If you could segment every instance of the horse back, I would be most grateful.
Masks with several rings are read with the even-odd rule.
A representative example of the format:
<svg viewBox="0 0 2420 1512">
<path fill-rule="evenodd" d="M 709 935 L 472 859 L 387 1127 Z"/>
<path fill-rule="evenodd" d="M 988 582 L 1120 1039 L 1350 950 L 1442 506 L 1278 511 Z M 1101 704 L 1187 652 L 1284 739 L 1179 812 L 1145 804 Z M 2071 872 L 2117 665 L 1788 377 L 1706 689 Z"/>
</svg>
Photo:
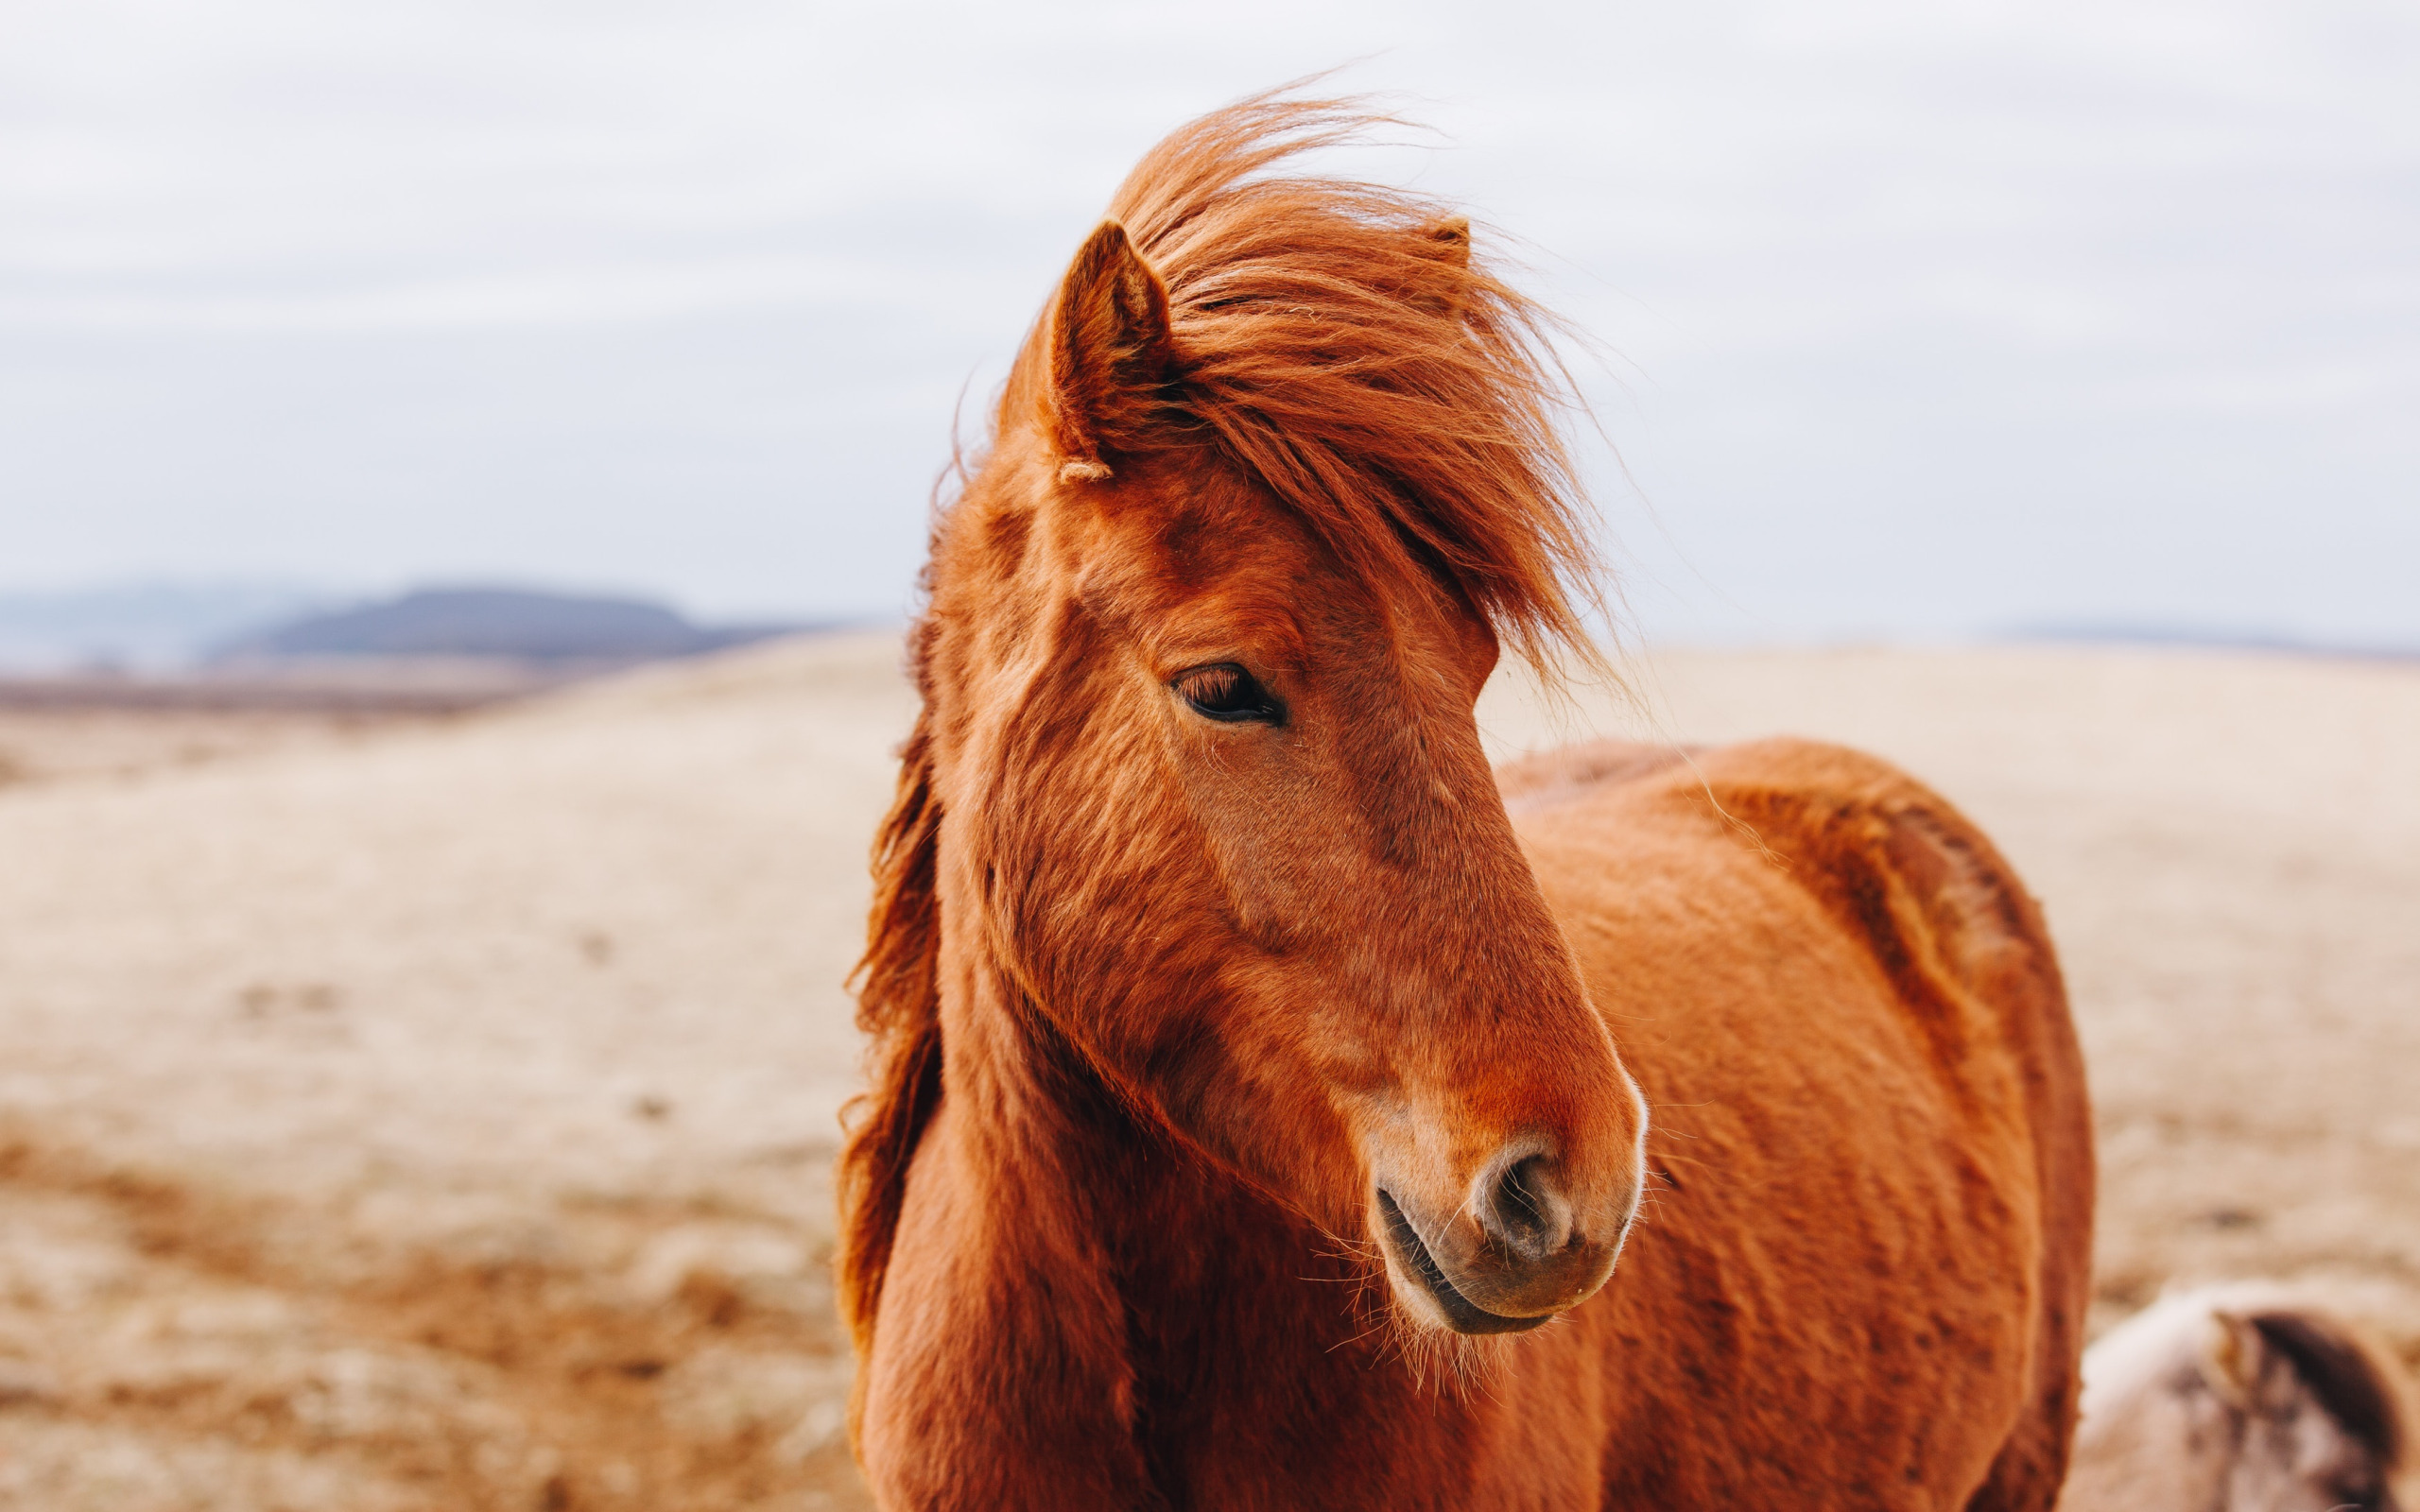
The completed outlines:
<svg viewBox="0 0 2420 1512">
<path fill-rule="evenodd" d="M 1529 759 L 1498 776 L 1547 896 L 1657 1120 L 1649 1161 L 1659 1186 L 1608 1294 L 1575 1316 L 1626 1388 L 1607 1426 L 1608 1505 L 1732 1503 L 1781 1496 L 1798 1505 L 2049 1508 L 2065 1467 L 2087 1296 L 2093 1166 L 2083 1077 L 2056 959 L 2038 909 L 1992 843 L 1946 801 L 1887 764 L 1834 746 L 1772 740 L 1702 752 L 1606 744 Z"/>
</svg>

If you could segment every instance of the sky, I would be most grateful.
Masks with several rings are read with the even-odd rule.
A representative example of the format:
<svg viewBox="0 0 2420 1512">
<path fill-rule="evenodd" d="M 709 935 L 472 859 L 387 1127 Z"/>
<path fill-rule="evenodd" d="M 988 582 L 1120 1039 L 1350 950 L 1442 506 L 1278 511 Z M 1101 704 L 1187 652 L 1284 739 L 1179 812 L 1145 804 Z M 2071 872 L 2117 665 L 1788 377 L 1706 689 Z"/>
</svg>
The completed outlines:
<svg viewBox="0 0 2420 1512">
<path fill-rule="evenodd" d="M 1589 332 L 1590 472 L 1636 629 L 1651 637 L 1720 641 L 1960 638 L 2026 629 L 2141 628 L 2420 647 L 2420 12 L 2404 3 L 1789 4 L 909 4 L 15 0 L 0 13 L 0 593 L 149 580 L 284 581 L 369 591 L 424 581 L 512 580 L 658 593 L 703 615 L 894 616 L 909 609 L 928 496 L 962 399 L 966 426 L 1127 165 L 1170 127 L 1243 94 L 1345 62 L 1338 87 L 1385 92 L 1435 130 L 1343 165 L 1466 202 L 1524 283 Z"/>
</svg>

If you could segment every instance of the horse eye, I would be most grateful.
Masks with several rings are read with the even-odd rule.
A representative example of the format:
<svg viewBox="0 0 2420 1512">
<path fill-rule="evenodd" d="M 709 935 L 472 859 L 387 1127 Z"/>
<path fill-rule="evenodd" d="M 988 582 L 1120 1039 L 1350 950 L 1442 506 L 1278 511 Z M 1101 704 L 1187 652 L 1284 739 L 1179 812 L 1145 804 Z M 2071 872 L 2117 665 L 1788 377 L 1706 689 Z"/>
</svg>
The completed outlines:
<svg viewBox="0 0 2420 1512">
<path fill-rule="evenodd" d="M 1258 721 L 1277 725 L 1285 722 L 1285 709 L 1278 699 L 1239 664 L 1220 663 L 1187 670 L 1172 679 L 1171 685 L 1197 713 L 1220 722 Z"/>
</svg>

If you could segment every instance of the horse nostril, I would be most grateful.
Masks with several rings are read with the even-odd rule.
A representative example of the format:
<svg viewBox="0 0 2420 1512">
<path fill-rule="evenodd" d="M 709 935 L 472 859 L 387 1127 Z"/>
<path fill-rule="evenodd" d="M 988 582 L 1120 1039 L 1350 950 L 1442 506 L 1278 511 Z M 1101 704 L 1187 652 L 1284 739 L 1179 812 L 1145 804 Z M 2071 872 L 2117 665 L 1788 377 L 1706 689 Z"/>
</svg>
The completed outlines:
<svg viewBox="0 0 2420 1512">
<path fill-rule="evenodd" d="M 1523 1260 L 1541 1261 L 1564 1247 L 1572 1228 L 1570 1206 L 1559 1189 L 1552 1162 L 1544 1155 L 1532 1155 L 1504 1164 L 1485 1185 L 1476 1208 L 1482 1226 L 1492 1236 Z"/>
</svg>

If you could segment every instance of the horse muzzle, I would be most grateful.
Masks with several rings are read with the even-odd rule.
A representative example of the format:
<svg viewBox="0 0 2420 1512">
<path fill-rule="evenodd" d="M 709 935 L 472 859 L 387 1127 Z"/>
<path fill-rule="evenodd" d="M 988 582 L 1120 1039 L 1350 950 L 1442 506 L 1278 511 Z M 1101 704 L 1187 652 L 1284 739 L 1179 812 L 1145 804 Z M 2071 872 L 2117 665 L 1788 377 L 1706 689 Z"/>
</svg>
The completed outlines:
<svg viewBox="0 0 2420 1512">
<path fill-rule="evenodd" d="M 1393 1289 L 1414 1315 L 1463 1334 L 1508 1333 L 1533 1329 L 1592 1296 L 1610 1275 L 1636 1206 L 1636 1182 L 1613 1200 L 1576 1203 L 1557 1161 L 1532 1150 L 1514 1147 L 1489 1162 L 1458 1210 L 1443 1213 L 1426 1211 L 1407 1190 L 1381 1179 L 1373 1192 L 1376 1220 Z"/>
</svg>

